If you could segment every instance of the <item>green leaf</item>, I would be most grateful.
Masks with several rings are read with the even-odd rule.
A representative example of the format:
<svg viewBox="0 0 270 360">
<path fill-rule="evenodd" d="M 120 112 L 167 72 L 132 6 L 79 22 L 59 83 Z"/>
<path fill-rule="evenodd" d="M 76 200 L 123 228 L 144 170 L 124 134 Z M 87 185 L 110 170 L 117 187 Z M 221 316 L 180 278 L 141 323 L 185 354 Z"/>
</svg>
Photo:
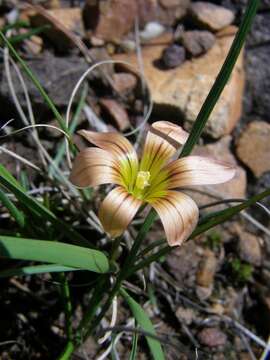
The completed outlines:
<svg viewBox="0 0 270 360">
<path fill-rule="evenodd" d="M 0 235 L 0 255 L 7 258 L 52 263 L 75 268 L 93 271 L 99 273 L 105 273 L 109 271 L 109 262 L 105 255 L 100 251 L 69 244 L 43 240 L 20 238 Z"/>
<path fill-rule="evenodd" d="M 0 272 L 0 278 L 4 278 L 14 276 L 18 276 L 31 275 L 47 273 L 64 272 L 81 270 L 73 267 L 69 267 L 61 265 L 55 264 L 43 264 L 41 265 L 27 266 L 19 268 L 5 270 Z"/>
<path fill-rule="evenodd" d="M 138 334 L 136 331 L 133 335 L 132 340 L 132 348 L 129 356 L 129 360 L 136 360 L 137 351 L 138 343 Z"/>
<path fill-rule="evenodd" d="M 200 137 L 208 119 L 216 104 L 221 94 L 229 79 L 235 64 L 242 48 L 255 16 L 260 2 L 259 0 L 249 0 L 246 11 L 237 33 L 224 63 L 203 105 L 198 115 L 189 135 L 188 139 L 183 148 L 180 156 L 183 157 L 189 155 Z"/>
<path fill-rule="evenodd" d="M 50 221 L 58 229 L 60 233 L 65 234 L 72 242 L 76 242 L 81 245 L 89 247 L 89 243 L 77 232 L 64 222 L 57 218 L 55 214 L 53 213 L 40 203 L 33 198 L 26 194 L 24 189 L 22 187 L 12 176 L 5 168 L 3 165 L 0 165 L 0 183 L 15 195 L 18 200 L 23 206 L 28 208 L 32 212 L 43 218 L 43 221 Z"/>
<path fill-rule="evenodd" d="M 2 190 L 0 187 L 0 201 L 8 210 L 11 215 L 15 220 L 21 228 L 23 228 L 25 224 L 25 218 L 23 212 L 21 212 L 7 196 Z"/>
<path fill-rule="evenodd" d="M 121 287 L 120 292 L 121 294 L 127 302 L 137 322 L 141 327 L 143 330 L 156 336 L 156 334 L 152 323 L 142 307 L 122 288 Z M 151 353 L 153 357 L 153 359 L 158 360 L 165 360 L 164 354 L 161 346 L 159 341 L 150 336 L 146 336 L 146 339 Z"/>
</svg>

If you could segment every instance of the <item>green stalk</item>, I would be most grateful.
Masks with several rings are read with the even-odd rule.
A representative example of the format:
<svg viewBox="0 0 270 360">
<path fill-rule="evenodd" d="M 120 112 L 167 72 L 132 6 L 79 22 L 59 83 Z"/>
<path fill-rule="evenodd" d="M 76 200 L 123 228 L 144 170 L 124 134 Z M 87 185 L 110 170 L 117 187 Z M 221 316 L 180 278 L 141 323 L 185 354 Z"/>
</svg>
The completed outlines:
<svg viewBox="0 0 270 360">
<path fill-rule="evenodd" d="M 65 274 L 63 273 L 58 274 L 61 284 L 61 293 L 64 305 L 66 329 L 67 340 L 72 341 L 73 337 L 72 322 L 72 305 L 71 301 L 69 285 Z"/>
</svg>

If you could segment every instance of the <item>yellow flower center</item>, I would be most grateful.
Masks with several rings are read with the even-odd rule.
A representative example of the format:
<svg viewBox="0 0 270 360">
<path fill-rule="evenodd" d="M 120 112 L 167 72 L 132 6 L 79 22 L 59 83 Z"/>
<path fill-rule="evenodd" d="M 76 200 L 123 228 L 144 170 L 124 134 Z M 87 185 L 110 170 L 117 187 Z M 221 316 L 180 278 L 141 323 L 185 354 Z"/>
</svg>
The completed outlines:
<svg viewBox="0 0 270 360">
<path fill-rule="evenodd" d="M 135 185 L 138 189 L 143 190 L 148 186 L 150 185 L 149 181 L 150 177 L 150 172 L 148 171 L 139 171 L 137 175 L 136 181 L 136 185 Z"/>
</svg>

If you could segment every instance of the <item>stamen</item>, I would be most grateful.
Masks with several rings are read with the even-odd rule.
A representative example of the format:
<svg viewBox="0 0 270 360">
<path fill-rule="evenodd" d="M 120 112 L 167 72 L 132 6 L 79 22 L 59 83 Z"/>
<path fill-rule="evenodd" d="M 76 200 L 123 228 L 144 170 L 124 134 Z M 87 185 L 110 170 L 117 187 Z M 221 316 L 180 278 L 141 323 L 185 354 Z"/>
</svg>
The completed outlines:
<svg viewBox="0 0 270 360">
<path fill-rule="evenodd" d="M 148 171 L 139 171 L 136 180 L 136 187 L 141 190 L 142 190 L 146 187 L 150 185 L 149 181 L 150 177 L 150 172 Z"/>
</svg>

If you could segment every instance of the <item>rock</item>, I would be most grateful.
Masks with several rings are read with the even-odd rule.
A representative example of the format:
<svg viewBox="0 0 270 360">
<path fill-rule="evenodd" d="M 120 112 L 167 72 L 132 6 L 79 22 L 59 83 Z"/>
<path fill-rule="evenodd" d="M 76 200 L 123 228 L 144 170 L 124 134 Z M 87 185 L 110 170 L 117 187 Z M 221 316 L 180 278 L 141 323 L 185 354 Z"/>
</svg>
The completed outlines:
<svg viewBox="0 0 270 360">
<path fill-rule="evenodd" d="M 1 164 L 6 167 L 6 168 L 11 174 L 17 178 L 19 178 L 22 170 L 24 170 L 27 172 L 27 176 L 30 181 L 35 181 L 38 172 L 30 167 L 24 164 L 18 160 L 1 150 L 0 151 Z M 34 149 L 29 147 L 22 144 L 22 142 L 18 142 L 12 141 L 13 142 L 3 144 L 5 148 L 6 148 L 14 153 L 19 155 L 23 158 L 29 161 L 36 166 L 41 166 L 40 161 L 41 162 L 39 157 Z"/>
<path fill-rule="evenodd" d="M 198 56 L 205 53 L 206 52 L 211 48 L 212 48 L 215 42 L 215 37 L 211 32 L 207 31 L 199 31 L 193 30 L 195 31 L 189 31 L 183 32 L 183 33 L 181 37 L 181 42 L 182 44 L 190 55 L 194 56 Z"/>
<path fill-rule="evenodd" d="M 265 172 L 270 171 L 270 126 L 267 122 L 261 121 L 252 121 L 247 127 L 240 137 L 237 142 L 237 154 L 240 160 L 249 167 L 255 176 L 259 177 Z"/>
<path fill-rule="evenodd" d="M 269 26 L 270 18 L 270 12 L 265 12 L 267 13 L 258 13 L 254 19 L 254 21 L 250 35 L 248 38 L 248 45 L 251 46 L 257 46 L 261 45 L 270 41 L 270 30 L 268 24 Z"/>
<path fill-rule="evenodd" d="M 74 33 L 81 36 L 83 35 L 83 27 L 81 9 L 79 8 L 61 8 L 47 11 L 39 6 L 35 6 L 35 11 L 30 17 L 31 25 L 36 27 L 41 26 L 48 25 L 51 27 L 43 32 L 59 51 L 65 51 L 76 46 L 68 35 L 67 31 Z"/>
<path fill-rule="evenodd" d="M 247 87 L 245 99 L 245 109 L 246 113 L 255 114 L 263 119 L 268 119 L 270 108 L 269 96 L 270 88 L 270 76 L 269 67 L 267 62 L 269 58 L 270 48 L 270 30 L 269 26 L 270 18 L 270 12 L 265 10 L 270 7 L 269 0 L 267 0 L 268 4 L 268 7 L 261 2 L 262 11 L 257 13 L 256 17 L 254 18 L 254 22 L 248 37 L 245 58 L 247 73 Z M 247 5 L 244 3 L 243 8 Z"/>
<path fill-rule="evenodd" d="M 44 52 L 39 57 L 35 57 L 35 60 L 26 61 L 27 65 L 37 77 L 45 90 L 56 106 L 67 106 L 70 97 L 75 85 L 82 74 L 88 67 L 84 60 L 77 56 L 61 57 L 57 57 L 48 52 Z M 40 112 L 42 107 L 47 108 L 43 99 L 32 81 L 25 77 L 26 84 L 32 104 L 40 106 L 39 110 Z M 11 67 L 11 75 L 13 80 L 13 84 L 16 90 L 21 105 L 26 107 L 25 96 L 15 71 Z M 9 89 L 4 71 L 1 71 L 2 75 L 0 86 L 0 92 L 1 96 L 9 100 L 11 100 Z"/>
<path fill-rule="evenodd" d="M 83 10 L 83 16 L 85 27 L 89 34 L 106 41 L 116 41 L 120 39 L 130 31 L 133 27 L 137 11 L 137 5 L 136 0 L 107 0 L 97 1 L 87 0 Z"/>
<path fill-rule="evenodd" d="M 207 287 L 196 285 L 195 291 L 197 296 L 200 301 L 204 301 L 208 299 L 212 294 L 213 288 L 213 284 L 211 284 L 211 285 Z"/>
<path fill-rule="evenodd" d="M 200 258 L 201 258 L 198 252 L 198 245 L 195 244 L 194 241 L 189 241 L 181 246 L 182 247 L 177 248 L 172 252 L 168 254 L 166 258 L 169 268 L 171 272 L 177 280 L 180 286 L 192 287 L 194 284 Z"/>
<path fill-rule="evenodd" d="M 114 87 L 119 93 L 124 94 L 128 92 L 131 92 L 135 88 L 137 84 L 137 80 L 136 76 L 131 73 L 126 73 L 122 72 L 124 73 L 114 73 L 112 77 Z"/>
<path fill-rule="evenodd" d="M 99 101 L 102 107 L 105 111 L 110 116 L 114 123 L 120 131 L 122 131 L 127 130 L 130 126 L 129 118 L 127 113 L 125 109 L 116 101 L 112 99 L 107 99 L 103 98 Z"/>
<path fill-rule="evenodd" d="M 162 35 L 165 31 L 165 27 L 162 25 L 156 22 L 150 22 L 148 23 L 147 23 L 144 29 L 140 32 L 140 36 L 141 40 L 145 42 L 158 37 Z"/>
<path fill-rule="evenodd" d="M 234 19 L 234 15 L 232 11 L 223 7 L 207 2 L 196 2 L 191 5 L 189 9 L 189 13 L 193 20 L 195 24 L 201 27 L 208 29 L 212 31 L 217 31 L 231 24 Z"/>
<path fill-rule="evenodd" d="M 223 346 L 226 344 L 227 340 L 227 336 L 220 329 L 215 327 L 210 327 L 212 328 L 205 328 L 198 333 L 198 338 L 201 344 L 210 347 L 214 347 Z"/>
<path fill-rule="evenodd" d="M 153 46 L 154 45 L 171 45 L 174 40 L 174 36 L 172 32 L 170 31 L 166 31 L 161 35 L 157 37 L 153 38 L 152 39 L 147 41 L 146 44 L 149 45 Z M 142 43 L 143 44 L 144 44 L 143 40 Z"/>
<path fill-rule="evenodd" d="M 34 55 L 37 55 L 41 53 L 43 48 L 43 40 L 41 37 L 34 35 L 33 37 L 32 35 L 30 39 L 25 39 L 24 42 L 24 46 L 26 46 L 29 51 Z"/>
<path fill-rule="evenodd" d="M 160 65 L 160 59 L 165 46 L 145 46 L 142 50 L 142 56 L 144 64 L 144 72 L 150 88 L 153 100 L 155 103 L 164 107 L 173 108 L 184 117 L 186 126 L 190 127 L 195 120 L 205 99 L 207 96 L 223 63 L 234 37 L 230 36 L 226 36 L 218 39 L 213 47 L 204 55 L 190 61 L 185 61 L 183 65 L 175 69 L 163 71 Z M 244 72 L 242 59 L 241 55 L 229 80 L 214 110 L 211 114 L 204 132 L 215 138 L 218 138 L 231 132 L 240 118 L 242 110 L 242 102 L 244 83 Z M 137 62 L 137 58 L 135 54 L 120 54 L 113 57 L 115 59 L 124 60 L 138 67 Z"/>
<path fill-rule="evenodd" d="M 60 4 L 59 0 L 46 0 L 43 4 L 43 6 L 47 8 L 48 9 L 56 9 L 60 8 L 61 5 Z"/>
<path fill-rule="evenodd" d="M 266 64 L 269 58 L 270 48 L 269 42 L 262 46 L 258 46 L 252 47 L 247 51 L 246 55 L 247 83 L 247 89 L 245 97 L 245 109 L 246 113 L 255 114 L 263 119 L 268 118 L 270 111 L 269 93 L 270 89 L 270 77 L 269 66 Z"/>
<path fill-rule="evenodd" d="M 137 0 L 138 8 L 138 16 L 140 28 L 142 28 L 149 22 L 158 22 L 166 27 L 171 26 L 181 19 L 186 15 L 188 7 L 190 3 L 190 0 Z"/>
<path fill-rule="evenodd" d="M 195 318 L 196 320 L 196 315 L 193 309 L 189 308 L 185 308 L 181 306 L 179 307 L 178 307 L 175 314 L 178 319 L 180 323 L 185 323 L 183 324 L 190 325 L 193 321 Z"/>
<path fill-rule="evenodd" d="M 260 244 L 260 238 L 252 234 L 245 231 L 239 231 L 238 234 L 238 250 L 239 256 L 242 260 L 251 264 L 255 266 L 260 266 L 262 262 L 262 252 Z"/>
<path fill-rule="evenodd" d="M 204 156 L 213 157 L 217 159 L 231 164 L 236 166 L 236 173 L 233 179 L 223 184 L 220 184 L 209 187 L 204 186 L 196 187 L 195 190 L 202 191 L 206 191 L 209 189 L 210 192 L 218 196 L 222 196 L 224 198 L 245 198 L 246 194 L 247 181 L 246 172 L 241 166 L 237 165 L 237 162 L 234 156 L 230 150 L 231 140 L 231 136 L 227 136 L 214 143 L 203 146 L 197 146 L 194 150 L 193 155 L 199 155 Z M 195 191 L 190 191 L 189 193 L 199 206 L 209 203 L 214 201 L 213 197 L 205 195 Z M 209 211 L 219 210 L 225 207 L 221 204 L 219 207 L 209 208 Z"/>
<path fill-rule="evenodd" d="M 164 49 L 164 50 L 162 54 L 162 62 L 165 68 L 168 69 L 174 68 L 182 64 L 185 60 L 185 51 L 184 47 L 174 44 Z"/>
<path fill-rule="evenodd" d="M 230 25 L 221 30 L 216 33 L 215 35 L 220 38 L 222 37 L 231 36 L 235 36 L 238 30 L 238 28 L 234 25 Z"/>
<path fill-rule="evenodd" d="M 201 261 L 200 262 L 198 271 L 196 277 L 196 281 L 198 285 L 204 287 L 208 287 L 213 284 L 214 280 L 214 278 L 217 268 L 217 260 L 214 252 L 210 250 L 205 250 L 205 251 Z"/>
</svg>

